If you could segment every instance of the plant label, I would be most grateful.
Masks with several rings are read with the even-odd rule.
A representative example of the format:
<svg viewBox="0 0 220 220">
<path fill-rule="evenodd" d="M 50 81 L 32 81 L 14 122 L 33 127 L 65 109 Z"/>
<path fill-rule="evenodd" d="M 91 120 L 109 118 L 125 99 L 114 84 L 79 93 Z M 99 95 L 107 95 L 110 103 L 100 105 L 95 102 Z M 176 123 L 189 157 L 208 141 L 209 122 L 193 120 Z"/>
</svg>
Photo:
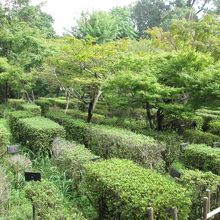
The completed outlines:
<svg viewBox="0 0 220 220">
<path fill-rule="evenodd" d="M 41 181 L 41 173 L 35 172 L 25 172 L 25 181 L 29 182 L 30 181 Z"/>
<path fill-rule="evenodd" d="M 15 154 L 19 152 L 19 149 L 20 145 L 8 145 L 7 148 L 7 153 L 10 154 Z"/>
<path fill-rule="evenodd" d="M 180 145 L 180 149 L 181 151 L 185 149 L 189 144 L 189 142 L 185 143 L 181 143 Z"/>
</svg>

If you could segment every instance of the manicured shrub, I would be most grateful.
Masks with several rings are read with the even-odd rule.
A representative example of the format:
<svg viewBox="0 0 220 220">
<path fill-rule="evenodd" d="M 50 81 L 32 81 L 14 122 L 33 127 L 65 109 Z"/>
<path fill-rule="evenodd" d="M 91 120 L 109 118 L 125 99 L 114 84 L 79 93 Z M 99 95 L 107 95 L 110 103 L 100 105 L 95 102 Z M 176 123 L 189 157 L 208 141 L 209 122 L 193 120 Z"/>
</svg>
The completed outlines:
<svg viewBox="0 0 220 220">
<path fill-rule="evenodd" d="M 9 197 L 9 185 L 8 185 L 5 173 L 1 167 L 0 168 L 0 212 L 1 214 L 4 208 L 4 206 L 7 201 Z"/>
<path fill-rule="evenodd" d="M 209 133 L 210 132 L 213 134 L 220 136 L 220 121 L 211 121 L 208 125 L 209 129 Z"/>
<path fill-rule="evenodd" d="M 49 110 L 50 105 L 50 101 L 45 99 L 39 99 L 35 101 L 35 104 L 39 106 L 40 106 L 42 115 L 45 115 Z"/>
<path fill-rule="evenodd" d="M 185 140 L 191 143 L 202 144 L 206 144 L 210 146 L 213 146 L 213 143 L 216 142 L 220 142 L 220 137 L 211 133 L 195 130 L 186 130 L 184 133 Z"/>
<path fill-rule="evenodd" d="M 15 109 L 18 109 L 21 105 L 26 103 L 26 101 L 22 99 L 8 99 L 8 106 Z"/>
<path fill-rule="evenodd" d="M 71 178 L 74 184 L 74 188 L 78 188 L 79 183 L 81 182 L 84 171 L 84 165 L 89 162 L 99 159 L 100 158 L 91 153 L 92 152 L 83 146 L 84 145 L 77 144 L 74 142 L 70 142 L 63 139 L 57 138 L 56 138 L 53 143 L 52 151 L 53 153 L 54 160 L 56 164 L 62 172 L 66 172 L 68 174 L 68 178 Z"/>
<path fill-rule="evenodd" d="M 18 120 L 23 118 L 27 118 L 36 116 L 36 114 L 32 112 L 24 111 L 11 111 L 13 112 L 8 112 L 7 115 L 8 121 L 9 119 L 9 124 L 11 131 L 13 135 L 13 137 L 16 141 L 20 142 L 21 139 L 20 138 L 19 133 L 20 135 L 18 124 Z"/>
<path fill-rule="evenodd" d="M 22 110 L 34 113 L 35 115 L 39 115 L 40 117 L 41 113 L 41 109 L 40 106 L 33 104 L 22 104 L 19 108 Z"/>
<path fill-rule="evenodd" d="M 204 144 L 191 144 L 185 148 L 181 155 L 181 160 L 185 165 L 186 167 L 191 168 L 196 168 L 200 170 L 206 171 L 210 171 L 216 174 L 220 174 L 220 148 L 212 148 Z"/>
<path fill-rule="evenodd" d="M 85 175 L 85 182 L 89 192 L 89 195 L 94 204 L 97 208 L 101 219 L 117 219 L 119 215 L 121 219 L 146 219 L 147 207 L 153 207 L 156 219 L 165 220 L 172 219 L 167 213 L 167 209 L 174 207 L 178 207 L 178 213 L 179 219 L 184 220 L 188 219 L 191 203 L 188 191 L 183 188 L 179 185 L 168 178 L 156 173 L 151 170 L 145 169 L 128 160 L 113 159 L 94 163 L 90 163 L 85 166 L 86 170 Z"/>
<path fill-rule="evenodd" d="M 6 151 L 6 146 L 9 142 L 10 138 L 10 133 L 7 128 L 6 125 L 7 121 L 6 123 L 6 120 L 2 119 L 0 119 L 0 156 L 4 154 Z"/>
<path fill-rule="evenodd" d="M 164 150 L 164 145 L 150 137 L 136 134 L 127 130 L 119 129 L 107 126 L 101 125 L 97 125 L 89 124 L 83 121 L 79 120 L 73 120 L 70 116 L 63 114 L 60 112 L 50 112 L 46 115 L 50 118 L 63 125 L 67 133 L 67 138 L 70 140 L 74 140 L 79 142 L 83 144 L 91 150 L 95 154 L 104 158 L 109 158 L 114 157 L 130 159 L 144 166 L 149 167 L 161 167 L 163 164 L 162 156 L 161 155 Z"/>
<path fill-rule="evenodd" d="M 21 143 L 27 146 L 33 151 L 39 153 L 50 152 L 54 138 L 59 137 L 65 137 L 65 131 L 63 127 L 56 123 L 46 118 L 42 117 L 34 117 L 30 118 L 22 119 L 18 120 L 19 135 Z"/>
<path fill-rule="evenodd" d="M 189 170 L 183 169 L 185 170 L 181 170 L 181 176 L 179 180 L 178 181 L 191 192 L 192 200 L 192 204 L 191 213 L 189 219 L 197 219 L 201 218 L 202 214 L 201 212 L 202 210 L 202 206 L 201 199 L 205 194 L 206 189 L 212 190 L 211 191 L 211 195 L 212 197 L 216 195 L 217 186 L 219 185 L 220 181 L 220 177 L 210 172 L 204 172 L 197 170 Z M 216 200 L 212 199 L 211 208 L 211 210 L 215 209 L 216 207 L 215 201 Z"/>
<path fill-rule="evenodd" d="M 24 190 L 26 194 L 26 197 L 32 201 L 36 208 L 36 212 L 37 218 L 48 219 L 67 219 L 82 220 L 86 220 L 83 216 L 76 208 L 72 207 L 68 207 L 63 196 L 56 187 L 55 185 L 48 181 L 44 180 L 40 181 L 42 182 L 30 182 L 25 186 Z"/>
</svg>

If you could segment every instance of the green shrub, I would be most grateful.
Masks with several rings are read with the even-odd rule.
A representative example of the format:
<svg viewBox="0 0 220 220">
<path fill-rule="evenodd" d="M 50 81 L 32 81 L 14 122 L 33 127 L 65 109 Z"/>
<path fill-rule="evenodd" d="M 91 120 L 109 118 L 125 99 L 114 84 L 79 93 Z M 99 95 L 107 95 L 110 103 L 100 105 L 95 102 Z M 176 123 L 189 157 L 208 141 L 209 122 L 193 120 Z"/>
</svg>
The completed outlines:
<svg viewBox="0 0 220 220">
<path fill-rule="evenodd" d="M 220 121 L 212 121 L 208 124 L 209 130 L 212 134 L 214 134 L 220 136 Z"/>
<path fill-rule="evenodd" d="M 82 179 L 82 176 L 84 172 L 83 166 L 87 163 L 92 161 L 98 159 L 98 157 L 91 153 L 92 152 L 83 146 L 84 145 L 77 144 L 74 142 L 70 142 L 63 139 L 58 138 L 54 140 L 52 150 L 54 158 L 54 160 L 56 164 L 59 168 L 61 172 L 66 172 L 68 176 L 74 183 L 74 187 L 78 188 L 78 186 Z"/>
<path fill-rule="evenodd" d="M 22 104 L 20 107 L 20 109 L 26 111 L 34 113 L 35 115 L 39 115 L 40 117 L 41 113 L 41 109 L 40 106 L 33 104 Z"/>
<path fill-rule="evenodd" d="M 65 131 L 63 127 L 56 123 L 46 118 L 42 117 L 34 117 L 30 118 L 22 119 L 18 120 L 19 135 L 21 143 L 27 146 L 33 151 L 39 153 L 50 152 L 54 138 L 59 137 L 65 137 Z"/>
<path fill-rule="evenodd" d="M 8 99 L 8 106 L 15 109 L 18 109 L 21 105 L 26 103 L 26 101 L 22 99 Z"/>
<path fill-rule="evenodd" d="M 63 196 L 58 190 L 55 186 L 55 185 L 48 181 L 44 180 L 40 181 L 42 182 L 30 182 L 25 186 L 24 190 L 26 194 L 26 197 L 32 201 L 36 208 L 37 219 L 41 217 L 43 219 L 68 219 L 85 220 L 85 219 L 82 215 L 76 208 L 72 207 L 68 207 Z"/>
<path fill-rule="evenodd" d="M 178 184 L 165 177 L 150 170 L 141 167 L 128 160 L 110 159 L 112 160 L 103 161 L 94 163 L 90 163 L 86 165 L 85 179 L 86 185 L 89 191 L 89 195 L 96 207 L 106 207 L 102 209 L 100 208 L 98 210 L 102 219 L 117 219 L 118 215 L 122 219 L 129 219 L 131 220 L 146 219 L 147 207 L 153 207 L 156 219 L 165 220 L 172 219 L 167 213 L 167 208 L 177 207 L 179 219 L 184 220 L 188 219 L 191 203 L 188 192 Z"/>
<path fill-rule="evenodd" d="M 66 131 L 68 139 L 77 141 L 83 144 L 91 150 L 95 154 L 104 158 L 109 158 L 114 157 L 130 159 L 134 161 L 147 167 L 160 167 L 163 163 L 161 154 L 164 150 L 164 144 L 160 143 L 152 138 L 143 135 L 139 135 L 134 133 L 127 130 L 119 129 L 107 126 L 101 125 L 97 125 L 89 124 L 83 121 L 79 120 L 75 120 L 71 118 L 71 117 L 60 112 L 50 112 L 46 115 L 50 118 L 63 125 Z"/>
<path fill-rule="evenodd" d="M 191 143 L 202 144 L 206 144 L 210 146 L 213 146 L 213 143 L 216 142 L 220 142 L 220 137 L 211 133 L 195 130 L 186 130 L 184 133 L 185 140 Z"/>
<path fill-rule="evenodd" d="M 198 170 L 188 170 L 184 169 L 186 170 L 181 170 L 181 176 L 179 180 L 180 183 L 190 191 L 192 192 L 192 205 L 190 217 L 189 219 L 199 219 L 202 215 L 201 210 L 202 212 L 202 207 L 201 198 L 206 195 L 205 194 L 205 190 L 207 189 L 211 190 L 212 195 L 210 196 L 215 197 L 215 196 L 217 189 L 218 184 L 219 185 L 220 181 L 220 177 L 210 172 L 202 172 Z M 211 203 L 211 210 L 215 209 L 216 207 L 215 201 L 214 199 L 210 200 L 214 202 Z"/>
<path fill-rule="evenodd" d="M 188 145 L 184 150 L 181 155 L 181 160 L 185 165 L 186 167 L 190 168 L 194 168 L 205 171 L 210 171 L 216 174 L 220 174 L 220 148 L 212 148 L 204 144 L 190 144 L 192 145 Z"/>
<path fill-rule="evenodd" d="M 19 133 L 20 135 L 18 124 L 18 120 L 23 118 L 27 118 L 36 116 L 36 114 L 32 112 L 24 111 L 12 111 L 7 113 L 7 117 L 9 121 L 9 125 L 12 133 L 15 140 L 16 141 L 20 142 L 21 139 L 20 138 Z"/>
<path fill-rule="evenodd" d="M 5 203 L 6 203 L 9 197 L 9 186 L 7 182 L 6 176 L 4 170 L 3 171 L 2 167 L 0 167 L 0 212 L 1 214 L 4 208 Z"/>
<path fill-rule="evenodd" d="M 2 119 L 0 119 L 0 156 L 4 154 L 6 151 L 6 146 L 9 142 L 10 138 L 10 133 L 8 129 L 7 130 L 6 122 L 7 124 L 6 120 Z"/>
<path fill-rule="evenodd" d="M 49 110 L 50 105 L 50 101 L 45 99 L 39 99 L 35 101 L 35 104 L 39 106 L 40 106 L 42 115 L 45 115 Z"/>
</svg>

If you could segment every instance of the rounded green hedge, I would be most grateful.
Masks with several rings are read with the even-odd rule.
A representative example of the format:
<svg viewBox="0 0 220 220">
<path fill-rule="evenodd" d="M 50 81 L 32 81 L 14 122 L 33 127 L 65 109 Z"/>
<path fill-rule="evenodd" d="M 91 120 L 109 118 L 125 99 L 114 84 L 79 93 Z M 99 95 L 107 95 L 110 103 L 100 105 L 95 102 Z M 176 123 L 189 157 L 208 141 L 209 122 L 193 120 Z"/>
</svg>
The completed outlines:
<svg viewBox="0 0 220 220">
<path fill-rule="evenodd" d="M 40 115 L 39 116 L 41 115 L 41 110 L 40 106 L 33 104 L 29 104 L 31 103 L 27 104 L 29 103 L 20 105 L 19 109 L 33 113 L 36 115 Z"/>
<path fill-rule="evenodd" d="M 167 211 L 169 208 L 176 207 L 178 208 L 178 217 L 182 220 L 187 220 L 190 212 L 191 201 L 189 192 L 180 185 L 161 175 L 150 170 L 141 167 L 128 160 L 113 159 L 94 163 L 85 164 L 85 183 L 89 191 L 89 196 L 98 210 L 100 216 L 104 219 L 117 219 L 118 215 L 122 219 L 134 220 L 133 219 L 139 220 L 146 219 L 147 208 L 151 206 L 154 210 L 156 219 L 165 220 L 170 220 L 171 216 L 168 215 Z"/>
</svg>

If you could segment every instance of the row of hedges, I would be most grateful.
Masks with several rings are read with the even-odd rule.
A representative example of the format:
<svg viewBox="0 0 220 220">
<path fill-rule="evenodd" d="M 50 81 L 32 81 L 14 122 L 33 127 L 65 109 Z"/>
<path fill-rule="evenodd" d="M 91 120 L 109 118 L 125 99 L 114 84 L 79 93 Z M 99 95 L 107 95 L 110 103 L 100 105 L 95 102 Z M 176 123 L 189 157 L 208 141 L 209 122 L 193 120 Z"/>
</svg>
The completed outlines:
<svg viewBox="0 0 220 220">
<path fill-rule="evenodd" d="M 70 210 L 66 208 L 65 204 L 65 200 L 63 196 L 59 191 L 54 184 L 48 181 L 44 180 L 40 181 L 42 182 L 33 182 L 33 181 L 27 184 L 24 189 L 27 198 L 30 199 L 35 206 L 36 210 L 37 218 L 44 219 L 69 219 L 82 220 L 86 220 L 83 216 L 77 209 L 73 207 Z"/>
<path fill-rule="evenodd" d="M 41 115 L 41 110 L 40 106 L 33 104 L 24 104 L 20 105 L 19 109 L 24 110 L 22 111 L 27 111 L 35 114 L 36 115 Z"/>
<path fill-rule="evenodd" d="M 220 136 L 220 121 L 212 121 L 210 122 L 208 128 L 209 126 L 209 131 L 213 134 Z"/>
<path fill-rule="evenodd" d="M 8 99 L 8 103 L 7 103 L 10 108 L 17 109 L 23 104 L 24 104 L 27 102 L 23 99 Z"/>
<path fill-rule="evenodd" d="M 204 144 L 191 144 L 185 148 L 181 155 L 181 160 L 187 168 L 194 168 L 205 171 L 210 171 L 218 175 L 220 174 L 220 148 L 213 148 L 208 146 Z"/>
<path fill-rule="evenodd" d="M 211 133 L 207 132 L 205 132 L 197 130 L 187 130 L 184 132 L 184 136 L 185 140 L 191 143 L 202 144 L 206 144 L 210 146 L 213 146 L 213 143 L 216 142 L 220 142 L 220 137 Z"/>
<path fill-rule="evenodd" d="M 72 179 L 73 183 L 73 187 L 74 189 L 78 189 L 79 184 L 82 180 L 83 174 L 84 174 L 84 170 L 83 168 L 86 163 L 99 159 L 100 158 L 95 155 L 88 149 L 81 145 L 74 142 L 70 142 L 64 139 L 58 138 L 56 138 L 53 143 L 52 150 L 54 162 L 61 172 L 66 173 L 68 178 Z"/>
<path fill-rule="evenodd" d="M 31 117 L 33 118 L 29 118 L 19 119 L 17 123 L 18 127 L 19 138 L 21 143 L 29 147 L 33 152 L 40 153 L 48 152 L 50 153 L 52 145 L 54 138 L 59 137 L 65 137 L 65 131 L 63 127 L 56 123 L 46 118 L 42 117 Z"/>
<path fill-rule="evenodd" d="M 168 178 L 156 173 L 151 170 L 145 169 L 128 160 L 113 159 L 109 160 L 93 163 L 89 163 L 85 165 L 85 182 L 89 191 L 88 194 L 90 198 L 98 210 L 100 219 L 146 219 L 148 207 L 153 207 L 155 212 L 155 219 L 166 220 L 173 218 L 167 212 L 169 208 L 176 207 L 178 208 L 178 215 L 179 219 L 184 220 L 188 219 L 191 204 L 190 195 L 187 190 L 182 187 Z"/>
<path fill-rule="evenodd" d="M 141 135 L 136 134 L 132 132 L 126 130 L 114 128 L 109 126 L 89 124 L 81 120 L 75 120 L 61 112 L 49 112 L 46 116 L 64 126 L 67 134 L 67 139 L 74 140 L 83 144 L 90 149 L 94 153 L 104 158 L 109 158 L 114 157 L 130 159 L 134 161 L 147 167 L 159 167 L 163 164 L 162 155 L 161 155 L 164 150 L 164 144 L 160 143 L 152 138 L 147 136 Z"/>
</svg>

